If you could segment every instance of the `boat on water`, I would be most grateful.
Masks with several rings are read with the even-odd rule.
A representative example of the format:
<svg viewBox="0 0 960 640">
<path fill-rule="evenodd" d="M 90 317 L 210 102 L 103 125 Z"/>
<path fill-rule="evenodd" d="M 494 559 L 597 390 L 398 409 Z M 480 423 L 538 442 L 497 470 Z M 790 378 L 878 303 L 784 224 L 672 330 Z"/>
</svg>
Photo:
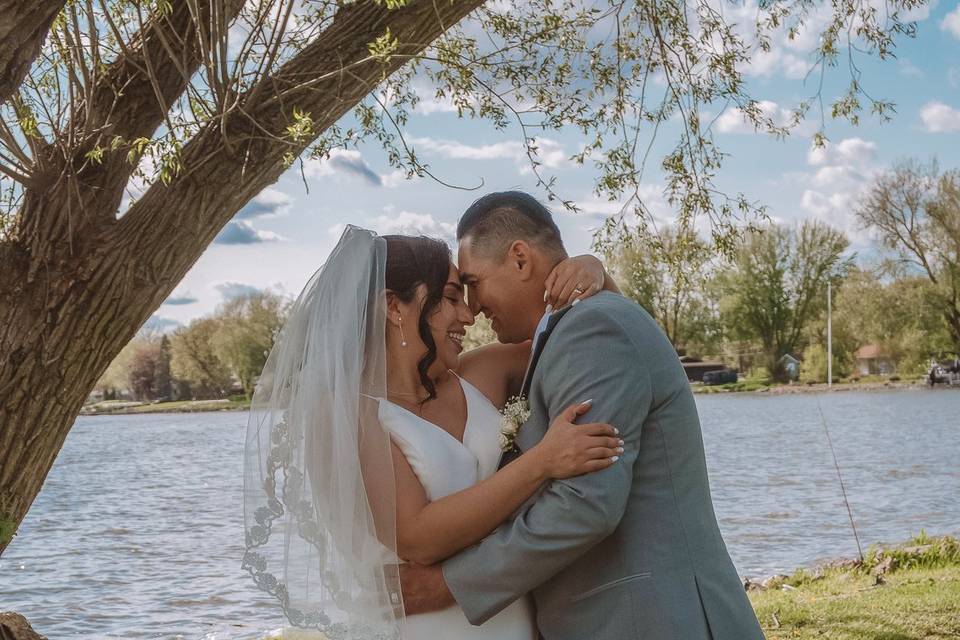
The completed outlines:
<svg viewBox="0 0 960 640">
<path fill-rule="evenodd" d="M 927 376 L 928 383 L 932 386 L 937 384 L 956 385 L 960 386 L 960 357 L 951 361 L 939 361 L 935 359 L 931 360 L 931 364 Z"/>
</svg>

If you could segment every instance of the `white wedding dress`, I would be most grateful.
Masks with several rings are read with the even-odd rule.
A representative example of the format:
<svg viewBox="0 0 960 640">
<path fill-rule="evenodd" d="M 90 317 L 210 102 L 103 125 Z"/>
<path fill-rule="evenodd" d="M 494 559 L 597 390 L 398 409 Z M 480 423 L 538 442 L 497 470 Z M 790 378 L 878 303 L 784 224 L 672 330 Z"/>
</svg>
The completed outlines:
<svg viewBox="0 0 960 640">
<path fill-rule="evenodd" d="M 470 383 L 458 377 L 466 400 L 467 418 L 462 443 L 441 428 L 396 404 L 380 399 L 379 418 L 405 456 L 424 488 L 429 500 L 433 501 L 466 488 L 490 476 L 497 471 L 501 454 L 499 439 L 500 414 L 492 403 Z M 403 629 L 403 640 L 534 640 L 537 636 L 532 606 L 528 596 L 518 600 L 481 626 L 472 626 L 459 607 L 454 606 L 438 612 L 408 616 Z"/>
</svg>

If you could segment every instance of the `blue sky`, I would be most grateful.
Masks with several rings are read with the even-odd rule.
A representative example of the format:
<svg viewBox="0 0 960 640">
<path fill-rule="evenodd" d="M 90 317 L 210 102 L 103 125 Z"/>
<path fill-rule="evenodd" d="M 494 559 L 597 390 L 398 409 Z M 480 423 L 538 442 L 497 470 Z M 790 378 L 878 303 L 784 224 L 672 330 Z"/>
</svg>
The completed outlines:
<svg viewBox="0 0 960 640">
<path fill-rule="evenodd" d="M 452 240 L 457 217 L 477 196 L 492 190 L 523 189 L 544 198 L 523 154 L 520 127 L 497 132 L 488 121 L 461 119 L 443 102 L 426 100 L 403 129 L 419 155 L 443 181 L 466 186 L 485 184 L 478 192 L 455 190 L 427 178 L 408 180 L 388 166 L 385 154 L 374 142 L 357 150 L 337 151 L 327 162 L 309 161 L 303 166 L 307 189 L 297 166 L 290 170 L 235 217 L 152 318 L 151 324 L 165 329 L 209 313 L 227 298 L 249 290 L 269 288 L 295 298 L 314 271 L 320 267 L 347 222 L 383 232 L 422 233 Z M 870 235 L 858 228 L 852 214 L 858 195 L 872 177 L 899 159 L 937 157 L 943 169 L 960 168 L 960 5 L 942 0 L 917 13 L 918 37 L 899 42 L 896 61 L 862 61 L 863 83 L 870 95 L 896 102 L 897 116 L 886 125 L 867 115 L 858 127 L 827 119 L 826 132 L 830 142 L 825 150 L 812 150 L 810 134 L 819 126 L 817 113 L 784 141 L 748 130 L 734 109 L 719 114 L 713 128 L 718 145 L 730 155 L 718 182 L 729 193 L 741 192 L 766 204 L 773 218 L 788 222 L 812 218 L 824 220 L 848 233 L 853 249 L 867 256 L 872 252 Z M 554 210 L 567 247 L 573 254 L 590 251 L 592 232 L 619 205 L 598 200 L 591 194 L 596 173 L 590 166 L 576 167 L 567 158 L 584 144 L 579 133 L 551 132 L 540 144 L 546 174 L 557 176 L 557 192 L 584 207 L 579 216 Z M 804 79 L 812 43 L 809 36 L 790 42 L 775 39 L 771 54 L 756 56 L 746 69 L 750 92 L 774 118 L 816 91 L 817 78 Z M 643 189 L 645 200 L 658 218 L 666 221 L 673 214 L 663 197 L 660 176 L 650 173 Z M 826 101 L 844 91 L 849 76 L 843 67 L 829 73 L 823 94 Z M 657 146 L 665 150 L 672 138 L 665 130 Z"/>
</svg>

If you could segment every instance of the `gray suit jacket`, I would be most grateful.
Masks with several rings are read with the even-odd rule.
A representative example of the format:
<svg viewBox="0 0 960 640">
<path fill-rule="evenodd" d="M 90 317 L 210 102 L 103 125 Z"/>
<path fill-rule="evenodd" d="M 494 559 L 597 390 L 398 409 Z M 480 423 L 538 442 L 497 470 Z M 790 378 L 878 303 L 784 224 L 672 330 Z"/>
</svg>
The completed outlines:
<svg viewBox="0 0 960 640">
<path fill-rule="evenodd" d="M 529 591 L 536 603 L 538 628 L 545 640 L 758 640 L 764 637 L 721 536 L 713 509 L 696 406 L 677 354 L 657 324 L 643 309 L 623 297 L 603 292 L 578 304 L 556 325 L 533 374 L 529 398 L 532 414 L 517 436 L 521 451 L 540 441 L 554 416 L 571 404 L 593 398 L 593 407 L 582 421 L 607 422 L 619 428 L 626 450 L 619 461 L 603 471 L 550 483 L 489 537 L 442 563 L 445 580 L 470 622 L 480 624 Z"/>
</svg>

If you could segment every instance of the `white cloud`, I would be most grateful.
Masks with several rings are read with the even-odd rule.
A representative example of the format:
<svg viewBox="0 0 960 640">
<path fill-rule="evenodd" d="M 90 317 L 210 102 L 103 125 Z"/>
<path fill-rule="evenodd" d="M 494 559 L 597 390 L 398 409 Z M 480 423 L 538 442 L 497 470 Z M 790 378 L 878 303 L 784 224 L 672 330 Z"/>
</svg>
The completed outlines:
<svg viewBox="0 0 960 640">
<path fill-rule="evenodd" d="M 845 139 L 836 144 L 827 143 L 819 148 L 812 146 L 808 152 L 807 157 L 808 164 L 816 166 L 827 165 L 835 165 L 847 167 L 865 165 L 875 160 L 877 148 L 874 142 L 869 141 L 854 137 Z"/>
<path fill-rule="evenodd" d="M 928 0 L 927 2 L 921 3 L 904 11 L 900 12 L 900 19 L 904 22 L 923 22 L 929 18 L 933 10 L 937 8 L 939 0 Z M 888 6 L 878 0 L 874 0 L 874 4 L 877 8 Z"/>
<path fill-rule="evenodd" d="M 624 212 L 624 204 L 618 201 L 613 201 L 605 200 L 593 197 L 582 200 L 576 201 L 574 203 L 584 215 L 603 219 L 613 215 L 617 215 Z"/>
<path fill-rule="evenodd" d="M 457 141 L 427 137 L 413 137 L 408 141 L 417 148 L 431 154 L 445 158 L 463 160 L 513 160 L 523 172 L 529 171 L 529 161 L 527 157 L 525 145 L 519 141 L 505 141 L 487 144 L 471 145 Z M 532 143 L 536 150 L 536 158 L 547 168 L 554 169 L 564 166 L 569 162 L 567 154 L 560 143 L 549 138 L 538 138 Z"/>
<path fill-rule="evenodd" d="M 756 0 L 745 0 L 741 3 L 728 3 L 721 0 L 708 0 L 714 9 L 723 14 L 728 24 L 733 24 L 737 35 L 754 51 L 747 60 L 737 66 L 746 76 L 763 77 L 775 77 L 784 76 L 791 79 L 804 79 L 811 67 L 809 57 L 818 45 L 821 32 L 829 22 L 831 15 L 831 5 L 821 3 L 806 14 L 803 25 L 792 33 L 786 24 L 769 34 L 768 50 L 760 49 L 755 29 L 757 18 L 763 14 Z"/>
<path fill-rule="evenodd" d="M 339 240 L 346 228 L 346 223 L 337 223 L 332 225 L 327 229 L 327 233 L 329 237 L 335 240 Z"/>
<path fill-rule="evenodd" d="M 946 15 L 940 24 L 940 28 L 954 36 L 955 38 L 960 39 L 960 5 L 951 12 Z"/>
<path fill-rule="evenodd" d="M 814 54 L 820 44 L 822 34 L 833 18 L 834 5 L 830 3 L 815 3 L 804 15 L 803 23 L 792 32 L 790 27 L 795 25 L 790 21 L 785 21 L 775 30 L 768 32 L 768 50 L 763 50 L 759 46 L 755 30 L 757 18 L 766 14 L 757 0 L 745 0 L 741 3 L 728 3 L 721 0 L 706 0 L 711 7 L 721 13 L 729 24 L 733 24 L 737 35 L 754 50 L 750 57 L 737 66 L 747 76 L 774 78 L 783 76 L 792 79 L 804 79 L 813 66 Z M 932 0 L 898 13 L 902 22 L 921 22 L 928 19 L 932 10 L 937 4 L 937 0 Z M 950 14 L 941 26 L 960 38 L 960 9 Z M 877 16 L 882 16 L 889 12 L 886 0 L 867 0 L 862 10 L 873 10 Z M 855 35 L 862 26 L 862 20 L 855 15 L 849 31 Z M 855 39 L 854 44 L 863 45 L 862 39 Z"/>
<path fill-rule="evenodd" d="M 221 282 L 223 283 L 214 284 L 213 288 L 219 292 L 224 300 L 227 301 L 240 297 L 252 295 L 262 292 L 262 290 L 254 286 L 248 284 L 235 282 Z"/>
<path fill-rule="evenodd" d="M 834 147 L 835 155 L 839 160 L 848 164 L 859 165 L 863 165 L 874 160 L 876 156 L 876 143 L 859 138 L 848 138 L 843 140 Z"/>
<path fill-rule="evenodd" d="M 181 326 L 181 323 L 175 320 L 159 316 L 154 314 L 142 325 L 138 332 L 141 335 L 158 336 L 168 333 Z"/>
<path fill-rule="evenodd" d="M 307 177 L 316 178 L 346 175 L 360 180 L 370 186 L 377 187 L 395 188 L 406 181 L 406 172 L 396 169 L 386 174 L 379 174 L 369 165 L 358 150 L 338 148 L 331 150 L 329 158 L 312 159 L 307 160 L 304 165 L 304 172 Z"/>
<path fill-rule="evenodd" d="M 367 163 L 358 150 L 337 148 L 330 151 L 329 158 L 311 159 L 305 162 L 304 172 L 307 177 L 326 177 L 341 174 L 347 174 L 358 178 L 373 186 L 382 186 L 381 178 Z"/>
<path fill-rule="evenodd" d="M 479 145 L 469 145 L 456 141 L 437 139 L 426 137 L 415 137 L 408 141 L 432 154 L 452 159 L 484 160 L 507 159 L 515 159 L 518 155 L 523 153 L 521 143 L 514 141 L 508 141 L 496 143 Z"/>
<path fill-rule="evenodd" d="M 815 166 L 825 164 L 828 158 L 828 149 L 826 146 L 822 147 L 818 147 L 812 144 L 807 153 L 807 163 Z"/>
<path fill-rule="evenodd" d="M 601 199 L 592 195 L 574 202 L 581 210 L 580 215 L 595 219 L 602 223 L 606 218 L 623 213 L 625 223 L 630 224 L 636 224 L 635 202 L 629 202 L 625 206 L 624 202 Z M 637 195 L 651 218 L 648 222 L 652 222 L 657 225 L 670 224 L 674 222 L 674 210 L 667 200 L 663 184 L 643 183 L 639 187 Z"/>
<path fill-rule="evenodd" d="M 279 216 L 287 214 L 291 203 L 291 199 L 288 195 L 277 189 L 269 186 L 249 202 L 235 215 L 236 219 L 244 219 Z"/>
<path fill-rule="evenodd" d="M 547 138 L 537 138 L 533 144 L 536 149 L 536 158 L 548 168 L 555 169 L 563 166 L 568 163 L 568 155 L 563 149 L 562 145 L 557 141 Z M 522 159 L 524 172 L 530 171 L 529 161 L 525 153 Z"/>
<path fill-rule="evenodd" d="M 748 76 L 763 77 L 769 77 L 782 75 L 792 79 L 802 79 L 806 77 L 812 65 L 803 57 L 787 51 L 783 44 L 773 46 L 768 50 L 756 49 L 749 59 L 740 65 L 740 70 Z"/>
<path fill-rule="evenodd" d="M 858 224 L 854 213 L 861 194 L 880 169 L 877 162 L 877 145 L 873 142 L 858 138 L 847 138 L 835 144 L 829 143 L 820 148 L 811 147 L 807 154 L 807 163 L 816 169 L 813 173 L 798 178 L 807 182 L 808 187 L 802 192 L 800 207 L 814 217 L 820 219 L 845 232 L 855 245 L 865 246 L 869 244 L 869 236 Z"/>
<path fill-rule="evenodd" d="M 421 98 L 414 109 L 415 112 L 422 115 L 430 115 L 436 113 L 456 113 L 458 110 L 455 104 L 447 97 L 438 98 L 434 93 Z"/>
<path fill-rule="evenodd" d="M 386 188 L 395 188 L 407 182 L 408 180 L 406 171 L 399 169 L 395 169 L 389 173 L 381 175 L 381 183 Z M 417 178 L 415 177 L 409 179 L 412 180 L 411 181 Z"/>
<path fill-rule="evenodd" d="M 713 125 L 719 133 L 740 134 L 757 132 L 753 125 L 746 120 L 743 111 L 739 108 L 729 108 L 722 113 Z M 790 110 L 782 107 L 775 102 L 769 101 L 760 101 L 758 105 L 765 118 L 769 118 L 775 126 L 785 126 L 790 122 L 792 115 Z"/>
<path fill-rule="evenodd" d="M 454 224 L 438 221 L 430 214 L 424 214 L 407 211 L 400 211 L 397 215 L 391 212 L 374 218 L 370 221 L 370 227 L 378 233 L 383 234 L 422 235 L 441 239 L 450 244 L 455 244 L 456 228 Z"/>
<path fill-rule="evenodd" d="M 960 111 L 946 104 L 937 101 L 933 101 L 926 104 L 921 110 L 921 119 L 926 130 L 932 133 L 951 133 L 960 131 Z"/>
<path fill-rule="evenodd" d="M 787 78 L 794 79 L 805 79 L 812 68 L 813 65 L 805 59 L 799 56 L 788 53 L 782 57 L 782 65 L 784 74 Z"/>
<path fill-rule="evenodd" d="M 781 48 L 772 48 L 769 50 L 757 50 L 743 66 L 743 70 L 747 75 L 756 76 L 770 76 L 777 70 L 782 56 Z"/>
<path fill-rule="evenodd" d="M 278 241 L 284 239 L 276 233 L 254 228 L 252 224 L 243 220 L 229 221 L 212 242 L 227 245 L 250 244 Z"/>
</svg>

